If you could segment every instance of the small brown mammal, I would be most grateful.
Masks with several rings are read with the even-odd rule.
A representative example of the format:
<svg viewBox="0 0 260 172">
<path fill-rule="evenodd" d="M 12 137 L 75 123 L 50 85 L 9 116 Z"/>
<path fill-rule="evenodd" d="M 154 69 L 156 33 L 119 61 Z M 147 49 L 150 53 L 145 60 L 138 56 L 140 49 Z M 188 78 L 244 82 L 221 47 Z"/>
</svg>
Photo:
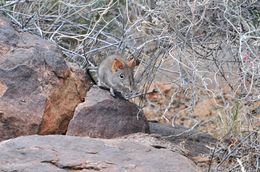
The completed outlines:
<svg viewBox="0 0 260 172">
<path fill-rule="evenodd" d="M 98 71 L 98 86 L 103 86 L 109 88 L 112 95 L 113 96 L 115 96 L 114 91 L 114 90 L 120 92 L 124 97 L 129 96 L 130 93 L 134 91 L 135 87 L 133 70 L 136 65 L 136 61 L 133 59 L 127 62 L 119 55 L 111 55 L 104 59 L 99 66 Z"/>
</svg>

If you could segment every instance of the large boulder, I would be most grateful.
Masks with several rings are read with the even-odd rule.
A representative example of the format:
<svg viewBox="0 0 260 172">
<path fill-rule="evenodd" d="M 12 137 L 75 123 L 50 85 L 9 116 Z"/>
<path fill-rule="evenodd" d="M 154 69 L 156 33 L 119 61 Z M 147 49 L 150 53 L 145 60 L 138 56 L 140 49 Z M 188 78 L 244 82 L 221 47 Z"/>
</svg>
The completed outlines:
<svg viewBox="0 0 260 172">
<path fill-rule="evenodd" d="M 37 172 L 48 172 L 83 171 L 120 172 L 124 171 L 131 172 L 195 172 L 199 170 L 192 161 L 176 152 L 166 149 L 159 149 L 128 139 L 97 139 L 82 137 L 56 135 L 40 136 L 32 135 L 34 136 L 25 136 L 1 142 L 0 145 L 0 171 L 4 171 L 9 172 L 14 171 Z"/>
<path fill-rule="evenodd" d="M 96 137 L 103 138 L 113 138 L 129 134 L 134 133 L 140 132 L 149 133 L 149 125 L 145 117 L 142 112 L 138 109 L 137 105 L 123 99 L 117 98 L 112 97 L 109 91 L 101 89 L 97 87 L 92 87 L 88 92 L 84 103 L 79 104 L 72 119 L 69 124 L 68 128 L 67 135 L 82 136 Z"/>
<path fill-rule="evenodd" d="M 68 124 L 73 115 L 76 106 L 83 101 L 88 85 L 84 72 L 79 69 L 71 69 L 66 63 L 56 45 L 29 33 L 17 33 L 9 21 L 0 16 L 0 141 L 18 136 L 32 134 L 51 134 L 55 133 L 60 134 L 66 132 Z"/>
</svg>

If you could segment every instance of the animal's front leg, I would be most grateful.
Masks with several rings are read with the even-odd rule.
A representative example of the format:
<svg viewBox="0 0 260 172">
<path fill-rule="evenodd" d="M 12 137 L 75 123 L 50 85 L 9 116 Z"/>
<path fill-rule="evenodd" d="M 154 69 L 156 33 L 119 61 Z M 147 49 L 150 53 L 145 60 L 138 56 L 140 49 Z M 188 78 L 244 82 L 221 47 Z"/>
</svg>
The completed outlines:
<svg viewBox="0 0 260 172">
<path fill-rule="evenodd" d="M 114 98 L 115 96 L 115 95 L 114 91 L 112 87 L 110 87 L 110 93 Z"/>
</svg>

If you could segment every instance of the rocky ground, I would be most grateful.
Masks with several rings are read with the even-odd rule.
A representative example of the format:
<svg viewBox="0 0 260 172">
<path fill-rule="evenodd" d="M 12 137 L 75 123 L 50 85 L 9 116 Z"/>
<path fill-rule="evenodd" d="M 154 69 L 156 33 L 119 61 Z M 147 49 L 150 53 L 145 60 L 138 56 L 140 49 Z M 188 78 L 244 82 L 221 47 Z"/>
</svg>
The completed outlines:
<svg viewBox="0 0 260 172">
<path fill-rule="evenodd" d="M 48 171 L 105 171 L 109 172 L 113 171 L 117 172 L 126 171 L 140 172 L 143 171 L 152 171 L 156 172 L 161 171 L 167 172 L 174 171 L 193 172 L 198 170 L 195 164 L 187 158 L 176 152 L 166 149 L 159 149 L 144 145 L 128 139 L 113 139 L 109 140 L 99 139 L 94 139 L 82 137 L 54 135 L 42 136 L 33 135 L 31 136 L 24 136 L 2 142 L 0 145 L 1 149 L 0 164 L 1 162 L 0 171 L 41 171 L 39 172 Z"/>
<path fill-rule="evenodd" d="M 26 171 L 40 172 L 45 171 L 145 171 L 184 172 L 203 171 L 199 166 L 209 162 L 207 157 L 210 153 L 210 148 L 216 141 L 212 136 L 194 131 L 186 133 L 187 128 L 178 126 L 174 127 L 157 123 L 148 122 L 142 111 L 137 117 L 138 109 L 136 105 L 122 99 L 111 97 L 108 91 L 95 87 L 91 87 L 90 81 L 83 70 L 73 64 L 66 63 L 56 45 L 29 33 L 18 33 L 7 19 L 0 16 L 0 144 L 0 171 Z"/>
</svg>

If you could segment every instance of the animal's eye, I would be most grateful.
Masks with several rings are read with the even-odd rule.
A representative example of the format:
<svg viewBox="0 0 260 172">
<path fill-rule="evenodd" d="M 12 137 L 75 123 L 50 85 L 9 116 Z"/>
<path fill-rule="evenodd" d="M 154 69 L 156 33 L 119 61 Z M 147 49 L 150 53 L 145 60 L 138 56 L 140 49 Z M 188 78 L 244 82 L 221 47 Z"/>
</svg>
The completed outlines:
<svg viewBox="0 0 260 172">
<path fill-rule="evenodd" d="M 119 77 L 122 79 L 124 78 L 124 74 L 122 72 Z"/>
</svg>

